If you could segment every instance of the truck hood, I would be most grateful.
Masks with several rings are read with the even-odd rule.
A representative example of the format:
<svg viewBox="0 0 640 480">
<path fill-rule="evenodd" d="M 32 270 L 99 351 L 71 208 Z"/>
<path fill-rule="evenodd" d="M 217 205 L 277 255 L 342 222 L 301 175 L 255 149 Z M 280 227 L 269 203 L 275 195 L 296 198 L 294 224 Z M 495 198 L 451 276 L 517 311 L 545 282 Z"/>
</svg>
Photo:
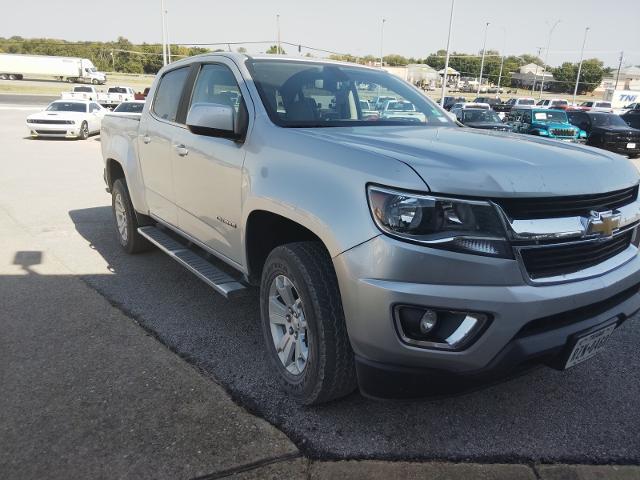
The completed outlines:
<svg viewBox="0 0 640 480">
<path fill-rule="evenodd" d="M 533 136 L 453 127 L 350 127 L 294 129 L 299 134 L 312 136 L 322 140 L 396 159 L 410 166 L 423 180 L 432 192 L 484 197 L 562 196 L 601 193 L 626 188 L 638 183 L 638 172 L 631 162 L 621 156 L 593 148 Z"/>
</svg>

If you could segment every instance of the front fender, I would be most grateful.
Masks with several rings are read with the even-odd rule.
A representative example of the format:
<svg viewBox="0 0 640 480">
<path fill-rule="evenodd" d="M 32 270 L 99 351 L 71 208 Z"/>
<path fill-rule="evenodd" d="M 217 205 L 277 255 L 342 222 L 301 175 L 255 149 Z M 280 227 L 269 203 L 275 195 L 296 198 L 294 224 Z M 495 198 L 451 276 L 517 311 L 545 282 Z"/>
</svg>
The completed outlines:
<svg viewBox="0 0 640 480">
<path fill-rule="evenodd" d="M 404 163 L 392 158 L 348 147 L 344 145 L 307 136 L 290 129 L 276 127 L 268 128 L 258 122 L 248 145 L 244 168 L 242 200 L 243 204 L 242 225 L 246 225 L 248 217 L 253 211 L 261 210 L 277 214 L 304 226 L 322 240 L 332 257 L 337 255 L 380 234 L 371 217 L 366 194 L 366 187 L 369 182 L 409 190 L 428 191 L 427 187 L 414 170 Z"/>
</svg>

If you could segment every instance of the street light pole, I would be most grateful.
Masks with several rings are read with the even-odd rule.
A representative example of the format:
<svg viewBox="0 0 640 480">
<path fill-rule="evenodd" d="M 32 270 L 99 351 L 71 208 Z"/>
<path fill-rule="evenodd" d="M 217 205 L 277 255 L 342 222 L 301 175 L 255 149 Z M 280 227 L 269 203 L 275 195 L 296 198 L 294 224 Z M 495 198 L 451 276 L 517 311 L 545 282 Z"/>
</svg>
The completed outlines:
<svg viewBox="0 0 640 480">
<path fill-rule="evenodd" d="M 381 29 L 380 44 L 380 67 L 382 70 L 383 66 L 383 50 L 384 30 L 384 25 L 387 19 L 383 18 L 382 19 Z"/>
<path fill-rule="evenodd" d="M 169 39 L 168 15 L 168 10 L 165 9 L 164 21 L 165 21 L 166 42 L 167 56 L 167 63 L 171 63 L 171 47 Z"/>
<path fill-rule="evenodd" d="M 580 57 L 579 67 L 578 69 L 576 81 L 574 90 L 573 95 L 572 103 L 575 105 L 581 71 L 583 62 L 584 50 L 586 44 L 587 34 L 590 28 L 591 27 L 586 27 L 585 30 L 582 47 Z"/>
<path fill-rule="evenodd" d="M 622 52 L 620 53 L 619 62 L 619 66 L 617 72 L 616 81 L 614 89 L 614 91 L 617 90 L 618 86 L 619 79 L 620 75 L 621 68 L 624 57 L 624 52 Z"/>
<path fill-rule="evenodd" d="M 162 31 L 162 43 L 163 61 L 163 65 L 166 66 L 167 64 L 167 59 L 166 38 L 166 34 L 165 11 L 165 1 L 161 0 L 161 9 Z"/>
<path fill-rule="evenodd" d="M 280 15 L 278 14 L 276 15 L 277 27 L 277 53 L 280 54 L 282 53 L 281 42 L 280 23 Z"/>
<path fill-rule="evenodd" d="M 503 71 L 504 62 L 506 49 L 506 27 L 503 26 L 504 37 L 503 46 L 499 75 L 497 93 L 497 97 L 500 95 L 501 79 Z"/>
<path fill-rule="evenodd" d="M 541 99 L 544 86 L 544 81 L 546 72 L 546 68 L 548 59 L 550 45 L 551 37 L 553 32 L 557 26 L 561 21 L 562 20 L 557 20 L 552 27 L 549 32 L 547 47 L 545 55 L 542 78 L 541 83 L 539 99 L 540 97 Z"/>
<path fill-rule="evenodd" d="M 483 47 L 481 64 L 479 81 L 478 86 L 477 92 L 477 96 L 479 96 L 481 87 L 483 71 L 484 64 L 486 51 L 486 43 L 487 39 L 488 27 L 491 24 L 488 22 L 486 22 L 485 29 Z"/>
<path fill-rule="evenodd" d="M 444 109 L 444 100 L 446 93 L 447 77 L 449 65 L 450 53 L 450 45 L 452 30 L 452 25 L 453 21 L 455 0 L 451 0 L 451 4 L 450 21 L 449 26 L 447 43 L 446 56 L 443 77 L 442 84 L 441 99 L 440 106 Z"/>
</svg>

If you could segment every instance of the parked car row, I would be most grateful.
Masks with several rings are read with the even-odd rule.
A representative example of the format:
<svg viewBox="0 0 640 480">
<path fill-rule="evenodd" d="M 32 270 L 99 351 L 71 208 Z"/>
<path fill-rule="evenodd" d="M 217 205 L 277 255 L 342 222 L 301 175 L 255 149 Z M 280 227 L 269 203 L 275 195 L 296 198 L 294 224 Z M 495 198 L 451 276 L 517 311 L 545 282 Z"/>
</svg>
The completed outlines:
<svg viewBox="0 0 640 480">
<path fill-rule="evenodd" d="M 51 103 L 42 111 L 28 116 L 26 120 L 29 135 L 33 138 L 43 137 L 72 138 L 86 140 L 90 135 L 100 133 L 102 120 L 106 114 L 135 117 L 140 117 L 145 101 L 135 101 L 122 102 L 112 112 L 102 106 L 94 100 L 80 99 L 61 99 Z"/>
<path fill-rule="evenodd" d="M 640 156 L 640 110 L 631 110 L 622 116 L 594 108 L 590 110 L 576 109 L 548 108 L 554 103 L 552 99 L 543 105 L 528 105 L 514 106 L 503 119 L 491 107 L 488 103 L 457 103 L 452 106 L 451 113 L 457 121 L 469 127 L 527 134 L 567 141 L 582 143 L 614 152 L 627 155 L 632 158 Z"/>
<path fill-rule="evenodd" d="M 108 88 L 107 92 L 100 92 L 93 86 L 78 85 L 74 87 L 71 92 L 62 92 L 61 98 L 65 100 L 87 100 L 94 101 L 106 108 L 113 109 L 121 103 L 131 101 L 136 99 L 136 93 L 133 88 L 125 86 L 113 86 Z"/>
</svg>

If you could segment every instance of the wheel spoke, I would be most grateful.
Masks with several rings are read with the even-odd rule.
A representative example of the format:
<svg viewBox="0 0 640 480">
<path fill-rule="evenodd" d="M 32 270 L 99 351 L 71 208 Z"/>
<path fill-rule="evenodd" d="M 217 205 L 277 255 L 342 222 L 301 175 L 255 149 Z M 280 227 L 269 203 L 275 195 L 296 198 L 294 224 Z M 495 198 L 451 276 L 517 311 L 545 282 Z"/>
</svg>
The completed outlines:
<svg viewBox="0 0 640 480">
<path fill-rule="evenodd" d="M 288 307 L 292 307 L 295 302 L 293 291 L 293 286 L 287 278 L 283 276 L 276 277 L 276 288 L 279 294 L 285 303 Z"/>
<path fill-rule="evenodd" d="M 294 345 L 293 336 L 288 335 L 289 340 L 284 349 L 282 358 L 284 366 L 287 367 L 293 362 L 293 355 L 295 349 Z"/>
<path fill-rule="evenodd" d="M 269 312 L 270 322 L 273 324 L 284 325 L 287 323 L 285 317 L 287 313 L 287 309 L 285 305 L 280 302 L 276 297 L 272 296 L 269 300 Z"/>
</svg>

